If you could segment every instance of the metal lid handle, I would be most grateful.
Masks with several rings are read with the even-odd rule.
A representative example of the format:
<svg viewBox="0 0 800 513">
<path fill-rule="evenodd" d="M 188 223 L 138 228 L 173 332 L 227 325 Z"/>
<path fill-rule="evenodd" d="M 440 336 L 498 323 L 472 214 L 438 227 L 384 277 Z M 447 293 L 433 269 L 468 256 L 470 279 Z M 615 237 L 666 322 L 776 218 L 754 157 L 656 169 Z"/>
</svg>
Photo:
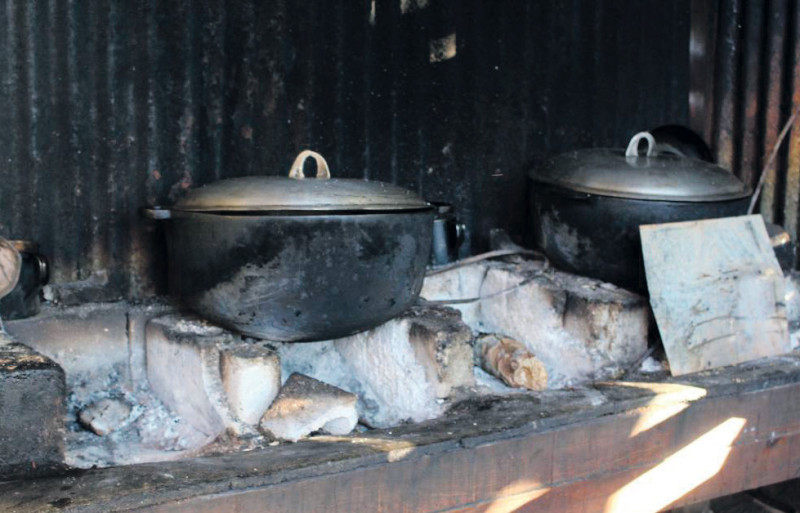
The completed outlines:
<svg viewBox="0 0 800 513">
<path fill-rule="evenodd" d="M 644 156 L 650 157 L 655 154 L 655 150 L 656 142 L 653 136 L 648 131 L 644 131 L 636 134 L 632 137 L 625 152 L 625 157 L 637 157 L 641 156 L 639 150 L 640 143 L 644 138 L 647 142 L 647 150 Z"/>
<path fill-rule="evenodd" d="M 328 165 L 325 159 L 320 154 L 310 150 L 303 150 L 297 157 L 292 165 L 289 173 L 289 177 L 295 179 L 305 179 L 306 177 L 303 170 L 304 164 L 309 157 L 314 159 L 316 161 L 317 169 L 316 178 L 326 180 L 331 178 L 331 177 Z"/>
</svg>

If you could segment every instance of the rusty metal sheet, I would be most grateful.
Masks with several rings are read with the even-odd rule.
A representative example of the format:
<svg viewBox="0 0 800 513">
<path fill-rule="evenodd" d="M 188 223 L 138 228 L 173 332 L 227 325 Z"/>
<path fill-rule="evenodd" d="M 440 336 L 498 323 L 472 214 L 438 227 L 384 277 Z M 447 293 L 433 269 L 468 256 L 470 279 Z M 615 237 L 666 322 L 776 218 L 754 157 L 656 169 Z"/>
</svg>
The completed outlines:
<svg viewBox="0 0 800 513">
<path fill-rule="evenodd" d="M 52 261 L 55 281 L 108 280 L 109 298 L 146 296 L 165 289 L 163 234 L 137 214 L 140 206 L 171 203 L 188 189 L 227 177 L 283 172 L 300 149 L 312 148 L 326 155 L 337 175 L 390 181 L 414 190 L 428 199 L 452 202 L 468 228 L 464 254 L 487 249 L 490 228 L 504 227 L 520 240 L 525 233 L 525 165 L 549 154 L 583 146 L 621 146 L 635 132 L 662 124 L 687 122 L 689 0 L 528 1 L 430 0 L 403 11 L 400 1 L 296 0 L 217 2 L 209 0 L 132 1 L 0 0 L 0 209 L 0 236 L 36 239 Z M 440 56 L 440 41 L 450 45 Z"/>
<path fill-rule="evenodd" d="M 717 160 L 751 185 L 756 182 L 784 124 L 800 102 L 800 4 L 789 0 L 767 0 L 763 2 L 743 2 L 739 0 L 692 0 L 692 57 L 690 103 L 691 126 L 709 137 Z M 800 227 L 800 137 L 797 125 L 786 141 L 777 158 L 767 171 L 764 188 L 760 200 L 760 211 L 767 221 L 784 225 L 796 241 Z"/>
</svg>

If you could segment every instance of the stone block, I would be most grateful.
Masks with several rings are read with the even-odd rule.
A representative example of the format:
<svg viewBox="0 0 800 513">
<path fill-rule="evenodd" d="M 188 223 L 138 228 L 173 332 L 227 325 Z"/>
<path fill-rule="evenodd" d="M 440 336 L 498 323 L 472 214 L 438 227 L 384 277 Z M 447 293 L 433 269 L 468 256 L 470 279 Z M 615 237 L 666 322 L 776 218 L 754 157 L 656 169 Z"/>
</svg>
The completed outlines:
<svg viewBox="0 0 800 513">
<path fill-rule="evenodd" d="M 23 345 L 7 341 L 0 332 L 0 480 L 21 477 L 33 477 L 60 471 L 64 468 L 65 434 L 64 425 L 66 388 L 64 372 L 55 362 Z"/>
<path fill-rule="evenodd" d="M 220 347 L 236 344 L 233 337 L 222 329 L 197 319 L 175 315 L 167 315 L 149 320 L 146 329 L 146 348 L 147 376 L 151 390 L 165 405 L 201 434 L 206 444 L 228 429 L 238 435 L 254 434 L 253 430 L 234 415 L 229 406 L 224 390 L 220 373 Z"/>
<path fill-rule="evenodd" d="M 260 426 L 263 431 L 279 439 L 295 442 L 313 432 L 320 431 L 334 435 L 344 435 L 350 433 L 356 426 L 358 419 L 356 405 L 357 399 L 355 395 L 296 372 L 289 377 L 275 400 L 262 418 Z"/>
<path fill-rule="evenodd" d="M 277 395 L 281 386 L 281 371 L 280 360 L 277 354 L 258 344 L 242 344 L 221 350 L 220 368 L 222 383 L 229 404 L 234 414 L 245 423 L 256 426 Z"/>
<path fill-rule="evenodd" d="M 442 413 L 445 401 L 459 388 L 474 385 L 471 331 L 461 320 L 458 312 L 449 308 L 415 306 L 385 324 L 358 334 L 333 341 L 297 344 L 275 344 L 281 357 L 284 375 L 299 372 L 357 394 L 359 398 L 359 412 L 364 422 L 377 427 L 387 427 L 406 421 L 417 422 L 434 418 Z"/>
<path fill-rule="evenodd" d="M 113 371 L 123 381 L 130 381 L 129 350 L 127 331 L 127 305 L 123 303 L 116 304 L 93 304 L 72 308 L 58 308 L 51 306 L 45 306 L 40 314 L 34 317 L 6 322 L 6 329 L 15 340 L 28 346 L 57 362 L 64 370 L 70 383 L 89 381 L 93 376 L 99 379 Z"/>
<path fill-rule="evenodd" d="M 429 300 L 444 301 L 483 298 L 479 301 L 452 305 L 461 311 L 464 322 L 477 332 L 494 333 L 518 340 L 545 365 L 548 375 L 548 388 L 559 388 L 607 378 L 636 361 L 646 351 L 650 316 L 648 304 L 641 296 L 606 283 L 554 270 L 541 272 L 538 263 L 528 262 L 517 264 L 498 262 L 483 262 L 428 277 L 423 286 L 422 297 Z"/>
</svg>

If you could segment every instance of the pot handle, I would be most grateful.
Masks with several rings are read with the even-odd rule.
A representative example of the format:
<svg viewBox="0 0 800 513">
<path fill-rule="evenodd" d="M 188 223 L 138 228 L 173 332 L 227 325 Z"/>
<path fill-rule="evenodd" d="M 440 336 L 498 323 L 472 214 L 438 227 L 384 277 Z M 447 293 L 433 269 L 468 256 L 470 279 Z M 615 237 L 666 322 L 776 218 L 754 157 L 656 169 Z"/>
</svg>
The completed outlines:
<svg viewBox="0 0 800 513">
<path fill-rule="evenodd" d="M 639 147 L 642 140 L 643 139 L 647 141 L 647 150 L 644 156 L 650 157 L 655 155 L 655 150 L 656 142 L 653 136 L 648 131 L 644 131 L 636 134 L 632 137 L 625 152 L 625 157 L 640 157 Z"/>
<path fill-rule="evenodd" d="M 317 166 L 317 170 L 316 179 L 322 179 L 326 180 L 331 178 L 329 167 L 325 159 L 320 154 L 310 150 L 303 150 L 296 158 L 290 169 L 289 177 L 295 179 L 305 179 L 306 177 L 303 170 L 304 164 L 309 157 L 315 159 Z"/>
<path fill-rule="evenodd" d="M 49 281 L 49 273 L 50 275 L 49 263 L 47 259 L 44 255 L 36 254 L 35 258 L 37 266 L 39 281 L 39 285 L 42 286 L 47 285 Z"/>
</svg>

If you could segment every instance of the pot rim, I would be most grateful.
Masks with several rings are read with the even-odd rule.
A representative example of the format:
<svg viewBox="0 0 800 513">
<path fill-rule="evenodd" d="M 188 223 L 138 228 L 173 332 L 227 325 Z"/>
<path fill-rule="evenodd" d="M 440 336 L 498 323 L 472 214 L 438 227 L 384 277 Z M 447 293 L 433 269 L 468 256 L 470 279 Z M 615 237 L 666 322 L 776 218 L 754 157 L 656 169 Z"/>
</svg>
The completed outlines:
<svg viewBox="0 0 800 513">
<path fill-rule="evenodd" d="M 669 154 L 659 154 L 655 139 L 648 131 L 635 134 L 626 149 L 596 148 L 577 150 L 552 157 L 528 172 L 528 176 L 535 181 L 547 183 L 570 190 L 602 196 L 661 201 L 709 202 L 751 197 L 751 188 L 727 169 L 706 161 Z M 641 142 L 647 142 L 646 152 L 642 153 Z"/>
<path fill-rule="evenodd" d="M 316 217 L 335 217 L 373 215 L 399 215 L 421 213 L 431 213 L 436 209 L 431 205 L 427 205 L 401 210 L 395 208 L 385 209 L 371 209 L 367 208 L 344 210 L 335 210 L 293 209 L 289 208 L 282 210 L 239 210 L 231 209 L 209 210 L 185 210 L 155 206 L 142 209 L 142 215 L 147 218 L 157 220 L 165 220 L 175 218 L 183 218 L 213 216 L 218 217 L 247 218 Z"/>
<path fill-rule="evenodd" d="M 612 191 L 604 191 L 596 188 L 570 185 L 566 186 L 562 184 L 529 176 L 529 180 L 538 185 L 544 185 L 564 192 L 585 194 L 598 197 L 667 203 L 712 203 L 734 201 L 740 201 L 752 197 L 752 191 L 748 190 L 738 195 L 722 194 L 714 196 L 686 196 L 682 197 L 670 196 L 625 194 Z"/>
</svg>

